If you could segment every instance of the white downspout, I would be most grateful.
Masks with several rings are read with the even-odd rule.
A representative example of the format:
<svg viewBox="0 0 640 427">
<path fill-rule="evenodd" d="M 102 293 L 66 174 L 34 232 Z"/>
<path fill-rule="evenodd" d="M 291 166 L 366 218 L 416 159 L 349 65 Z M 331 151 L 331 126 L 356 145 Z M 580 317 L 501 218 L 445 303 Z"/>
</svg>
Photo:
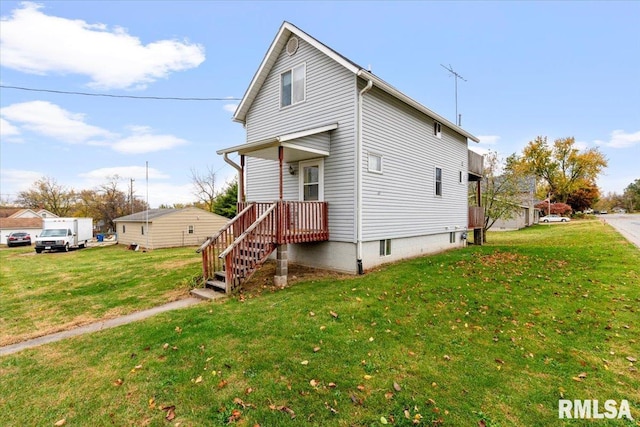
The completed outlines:
<svg viewBox="0 0 640 427">
<path fill-rule="evenodd" d="M 241 166 L 232 161 L 228 156 L 228 153 L 224 153 L 224 161 L 233 167 L 238 171 L 238 187 L 237 202 L 243 202 L 242 198 L 244 194 L 244 178 Z"/>
<path fill-rule="evenodd" d="M 356 243 L 357 269 L 358 274 L 364 274 L 362 260 L 362 216 L 363 194 L 362 186 L 363 174 L 362 167 L 363 151 L 363 133 L 362 129 L 363 123 L 363 97 L 373 86 L 373 81 L 369 78 L 367 85 L 359 92 L 358 101 L 357 134 L 356 165 L 357 194 L 356 197 Z M 361 76 L 362 70 L 357 75 Z"/>
</svg>

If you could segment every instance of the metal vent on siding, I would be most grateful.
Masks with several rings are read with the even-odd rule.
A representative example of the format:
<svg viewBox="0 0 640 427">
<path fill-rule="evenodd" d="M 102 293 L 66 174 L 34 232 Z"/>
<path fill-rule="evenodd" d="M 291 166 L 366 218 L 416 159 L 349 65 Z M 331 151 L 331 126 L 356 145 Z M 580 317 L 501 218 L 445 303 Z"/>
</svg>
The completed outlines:
<svg viewBox="0 0 640 427">
<path fill-rule="evenodd" d="M 291 37 L 288 41 L 286 47 L 286 51 L 289 56 L 291 56 L 295 54 L 298 48 L 299 44 L 297 37 Z"/>
</svg>

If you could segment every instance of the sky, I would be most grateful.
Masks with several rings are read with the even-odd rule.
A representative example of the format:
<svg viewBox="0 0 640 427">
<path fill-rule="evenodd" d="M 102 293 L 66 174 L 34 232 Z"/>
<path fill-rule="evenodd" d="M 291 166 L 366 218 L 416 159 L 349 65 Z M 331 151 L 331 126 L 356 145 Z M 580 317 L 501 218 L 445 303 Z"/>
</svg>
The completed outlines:
<svg viewBox="0 0 640 427">
<path fill-rule="evenodd" d="M 495 151 L 504 157 L 517 152 L 539 135 L 550 140 L 573 136 L 581 149 L 597 147 L 610 163 L 597 183 L 603 193 L 620 192 L 640 176 L 640 1 L 441 2 L 219 1 L 62 1 L 18 2 L 0 1 L 0 203 L 8 203 L 44 176 L 71 190 L 95 189 L 117 177 L 119 189 L 128 194 L 131 183 L 136 197 L 148 201 L 151 207 L 196 201 L 192 179 L 193 173 L 216 172 L 216 185 L 221 189 L 236 173 L 215 151 L 246 142 L 243 126 L 231 118 L 283 21 L 288 21 L 347 58 L 366 68 L 424 106 L 455 122 L 456 110 L 455 79 L 445 67 L 453 69 L 465 80 L 457 79 L 457 107 L 464 129 L 481 139 L 481 143 L 469 142 L 478 152 Z M 98 96 L 58 93 L 52 91 L 110 95 Z M 176 100 L 156 98 L 198 98 L 202 100 Z"/>
</svg>

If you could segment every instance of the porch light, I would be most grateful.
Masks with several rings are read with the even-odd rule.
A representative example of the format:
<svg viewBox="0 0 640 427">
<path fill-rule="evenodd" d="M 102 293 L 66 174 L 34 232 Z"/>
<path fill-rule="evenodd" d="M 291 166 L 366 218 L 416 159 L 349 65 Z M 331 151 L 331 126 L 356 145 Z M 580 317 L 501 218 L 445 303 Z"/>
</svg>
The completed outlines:
<svg viewBox="0 0 640 427">
<path fill-rule="evenodd" d="M 289 172 L 291 175 L 295 175 L 296 172 L 293 166 L 294 165 L 289 165 Z"/>
</svg>

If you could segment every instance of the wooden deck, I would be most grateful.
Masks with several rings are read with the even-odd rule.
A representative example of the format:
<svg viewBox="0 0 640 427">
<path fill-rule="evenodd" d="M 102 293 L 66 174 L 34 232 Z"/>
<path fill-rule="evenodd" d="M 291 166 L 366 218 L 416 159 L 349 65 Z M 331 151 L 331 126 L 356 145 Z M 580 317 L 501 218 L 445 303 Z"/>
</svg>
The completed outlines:
<svg viewBox="0 0 640 427">
<path fill-rule="evenodd" d="M 269 203 L 238 203 L 238 215 L 231 220 L 215 235 L 207 239 L 197 251 L 202 254 L 203 266 L 203 275 L 206 283 L 219 275 L 225 282 L 227 291 L 232 291 L 252 275 L 255 271 L 280 244 L 325 241 L 329 239 L 328 220 L 328 204 L 323 202 L 277 201 Z"/>
</svg>

